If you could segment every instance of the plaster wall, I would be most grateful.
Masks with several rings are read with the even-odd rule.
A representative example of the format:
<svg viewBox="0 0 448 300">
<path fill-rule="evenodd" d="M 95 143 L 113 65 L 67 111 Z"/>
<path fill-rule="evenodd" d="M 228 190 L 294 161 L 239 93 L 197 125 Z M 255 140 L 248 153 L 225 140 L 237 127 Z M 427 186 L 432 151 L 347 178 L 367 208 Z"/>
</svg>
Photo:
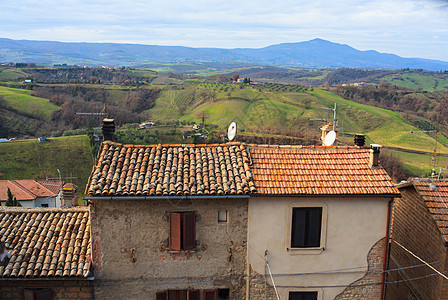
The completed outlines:
<svg viewBox="0 0 448 300">
<path fill-rule="evenodd" d="M 172 289 L 207 289 L 230 288 L 230 299 L 244 299 L 246 290 L 244 277 L 246 269 L 247 221 L 247 198 L 234 199 L 154 200 L 95 200 L 91 208 L 91 220 L 93 243 L 93 255 L 96 281 L 95 294 L 98 299 L 123 299 L 127 298 L 138 299 L 155 299 L 156 292 Z M 197 216 L 196 225 L 196 249 L 187 251 L 172 251 L 168 249 L 168 239 L 169 233 L 168 212 L 195 211 Z M 218 222 L 218 211 L 228 211 L 228 222 L 224 224 Z"/>
<path fill-rule="evenodd" d="M 319 292 L 319 299 L 334 299 L 337 295 L 341 294 L 348 285 L 365 276 L 368 264 L 367 257 L 373 246 L 380 240 L 385 237 L 387 224 L 387 214 L 389 198 L 363 197 L 320 197 L 295 197 L 257 198 L 253 197 L 249 201 L 249 207 L 248 262 L 256 273 L 265 274 L 264 252 L 268 250 L 268 259 L 275 283 L 282 299 L 287 299 L 289 291 L 307 291 L 311 289 Z M 320 249 L 302 249 L 298 251 L 288 250 L 291 223 L 292 207 L 307 207 L 322 206 L 324 221 L 322 231 L 323 237 Z M 322 274 L 322 272 L 340 270 L 341 271 Z M 319 274 L 302 274 L 304 273 L 321 273 Z"/>
</svg>

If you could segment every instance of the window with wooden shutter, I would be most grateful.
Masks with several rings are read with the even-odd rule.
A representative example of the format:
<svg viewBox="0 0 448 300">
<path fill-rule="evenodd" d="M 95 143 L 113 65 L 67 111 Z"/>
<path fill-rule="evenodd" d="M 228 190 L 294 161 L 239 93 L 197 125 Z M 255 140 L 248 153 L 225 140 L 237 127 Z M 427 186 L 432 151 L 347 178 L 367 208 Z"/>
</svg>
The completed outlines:
<svg viewBox="0 0 448 300">
<path fill-rule="evenodd" d="M 173 250 L 187 250 L 195 248 L 196 244 L 196 217 L 195 212 L 169 212 L 169 248 Z"/>
<path fill-rule="evenodd" d="M 53 293 L 51 288 L 25 288 L 23 291 L 23 299 L 26 300 L 52 300 L 53 298 Z"/>
<path fill-rule="evenodd" d="M 167 291 L 160 291 L 162 292 L 157 292 L 156 295 L 156 300 L 167 300 Z"/>
<path fill-rule="evenodd" d="M 188 300 L 200 300 L 200 291 L 198 290 L 189 290 L 188 295 L 189 293 L 189 297 Z"/>
<path fill-rule="evenodd" d="M 203 295 L 203 300 L 217 300 L 217 290 L 204 290 Z"/>
<path fill-rule="evenodd" d="M 169 216 L 169 248 L 175 250 L 181 250 L 181 239 L 182 215 L 179 213 L 171 213 L 170 211 Z"/>
<path fill-rule="evenodd" d="M 186 212 L 182 214 L 183 219 L 183 223 L 182 242 L 183 242 L 182 249 L 185 250 L 191 249 L 195 248 L 196 244 L 196 240 L 195 231 L 196 233 L 195 224 L 195 213 L 193 212 Z"/>
</svg>

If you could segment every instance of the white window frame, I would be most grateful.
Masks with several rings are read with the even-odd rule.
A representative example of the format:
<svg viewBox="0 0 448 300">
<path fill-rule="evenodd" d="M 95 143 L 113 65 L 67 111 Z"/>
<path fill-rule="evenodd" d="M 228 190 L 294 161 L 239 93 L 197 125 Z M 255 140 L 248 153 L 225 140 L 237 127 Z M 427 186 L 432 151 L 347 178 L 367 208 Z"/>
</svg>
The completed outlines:
<svg viewBox="0 0 448 300">
<path fill-rule="evenodd" d="M 326 247 L 327 225 L 327 206 L 324 202 L 306 201 L 302 201 L 289 204 L 287 209 L 286 216 L 286 227 L 286 242 L 285 249 L 289 254 L 294 255 L 298 254 L 302 255 L 305 254 L 316 255 L 320 254 L 324 251 Z M 321 231 L 320 242 L 320 247 L 315 247 L 293 248 L 291 246 L 292 222 L 293 208 L 305 208 L 310 206 L 310 208 L 317 207 L 321 207 L 322 209 Z"/>
<path fill-rule="evenodd" d="M 317 300 L 323 300 L 323 289 L 321 288 L 289 288 L 287 289 L 286 289 L 283 295 L 283 299 L 289 300 L 289 293 L 292 292 L 317 292 Z"/>
</svg>

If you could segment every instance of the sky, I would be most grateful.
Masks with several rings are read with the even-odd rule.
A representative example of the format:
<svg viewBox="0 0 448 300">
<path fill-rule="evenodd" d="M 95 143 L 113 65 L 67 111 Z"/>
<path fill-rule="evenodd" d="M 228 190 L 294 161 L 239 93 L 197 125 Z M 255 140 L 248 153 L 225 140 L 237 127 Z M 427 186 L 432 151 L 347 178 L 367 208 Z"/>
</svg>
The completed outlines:
<svg viewBox="0 0 448 300">
<path fill-rule="evenodd" d="M 218 48 L 260 48 L 274 44 L 306 41 L 317 38 L 348 45 L 360 50 L 374 50 L 385 53 L 392 53 L 404 57 L 417 57 L 448 61 L 448 0 L 341 0 L 337 1 L 309 0 L 248 0 L 244 1 L 224 0 L 41 0 L 1 0 L 0 11 L 0 38 L 70 42 L 102 42 Z"/>
</svg>

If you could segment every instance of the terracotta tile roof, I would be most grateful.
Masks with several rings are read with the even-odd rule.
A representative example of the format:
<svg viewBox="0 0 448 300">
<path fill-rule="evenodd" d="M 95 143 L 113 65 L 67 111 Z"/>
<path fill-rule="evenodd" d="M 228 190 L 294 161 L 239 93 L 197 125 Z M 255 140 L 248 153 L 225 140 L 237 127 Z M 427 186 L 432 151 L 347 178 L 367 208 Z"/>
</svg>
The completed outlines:
<svg viewBox="0 0 448 300">
<path fill-rule="evenodd" d="M 383 168 L 372 169 L 368 166 L 370 154 L 368 149 L 351 148 L 280 146 L 249 146 L 248 150 L 250 154 L 251 164 L 255 185 L 259 194 L 268 195 L 328 195 L 332 194 L 339 195 L 398 195 L 399 193 L 392 181 Z"/>
<path fill-rule="evenodd" d="M 165 196 L 172 195 L 208 195 L 250 194 L 256 191 L 249 166 L 248 155 L 244 147 L 238 143 L 203 145 L 149 145 L 145 146 L 133 145 L 126 145 L 110 142 L 103 142 L 98 159 L 88 184 L 86 194 L 102 196 L 107 195 Z"/>
<path fill-rule="evenodd" d="M 8 187 L 15 198 L 20 201 L 35 200 L 33 199 L 44 197 L 52 197 L 57 195 L 58 191 L 50 187 L 48 182 L 44 181 L 43 183 L 33 180 L 0 180 L 0 201 L 7 201 L 7 193 Z"/>
<path fill-rule="evenodd" d="M 245 145 L 234 143 L 219 145 L 162 145 L 136 146 L 105 142 L 103 146 L 87 187 L 87 194 L 96 196 L 135 195 L 209 195 L 240 194 L 279 195 L 328 195 L 332 194 L 347 195 L 400 195 L 392 181 L 383 168 L 372 169 L 368 166 L 370 154 L 368 149 L 351 148 Z"/>
<path fill-rule="evenodd" d="M 448 180 L 413 179 L 411 181 L 416 190 L 422 197 L 431 215 L 435 221 L 445 241 L 448 242 Z"/>
<path fill-rule="evenodd" d="M 4 245 L 11 256 L 5 265 L 0 265 L 0 278 L 23 277 L 37 278 L 42 277 L 84 277 L 89 273 L 91 262 L 91 247 L 89 213 L 88 208 L 55 209 L 51 208 L 2 208 L 0 212 L 0 243 Z"/>
<path fill-rule="evenodd" d="M 62 186 L 64 185 L 64 182 L 62 181 L 58 181 L 42 180 L 38 180 L 37 182 L 55 194 L 59 194 L 60 191 Z"/>
</svg>

